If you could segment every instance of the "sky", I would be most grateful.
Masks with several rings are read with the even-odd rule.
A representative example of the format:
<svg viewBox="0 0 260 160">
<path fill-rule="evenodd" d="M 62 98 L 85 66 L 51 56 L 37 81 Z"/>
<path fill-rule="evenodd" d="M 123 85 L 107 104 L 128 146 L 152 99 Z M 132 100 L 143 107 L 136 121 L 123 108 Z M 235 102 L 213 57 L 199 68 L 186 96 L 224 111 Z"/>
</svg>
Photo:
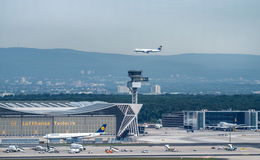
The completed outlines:
<svg viewBox="0 0 260 160">
<path fill-rule="evenodd" d="M 252 54 L 260 54 L 260 0 L 0 0 L 0 48 L 11 47 L 50 48 L 64 48 L 107 53 L 134 54 L 133 49 L 138 48 L 158 48 L 159 45 L 163 45 L 163 54 L 200 53 L 229 53 Z"/>
</svg>

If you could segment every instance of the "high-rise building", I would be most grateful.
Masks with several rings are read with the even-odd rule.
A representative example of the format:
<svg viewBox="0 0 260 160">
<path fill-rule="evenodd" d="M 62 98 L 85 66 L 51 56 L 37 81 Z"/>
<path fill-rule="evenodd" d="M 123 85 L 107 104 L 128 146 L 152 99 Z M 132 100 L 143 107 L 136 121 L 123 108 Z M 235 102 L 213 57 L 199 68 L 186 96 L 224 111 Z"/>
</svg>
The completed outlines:
<svg viewBox="0 0 260 160">
<path fill-rule="evenodd" d="M 130 92 L 129 88 L 126 86 L 117 86 L 117 92 L 120 94 L 129 94 Z"/>
<path fill-rule="evenodd" d="M 151 92 L 151 93 L 156 94 L 161 94 L 161 89 L 160 85 L 154 85 L 153 87 L 152 85 Z"/>
</svg>

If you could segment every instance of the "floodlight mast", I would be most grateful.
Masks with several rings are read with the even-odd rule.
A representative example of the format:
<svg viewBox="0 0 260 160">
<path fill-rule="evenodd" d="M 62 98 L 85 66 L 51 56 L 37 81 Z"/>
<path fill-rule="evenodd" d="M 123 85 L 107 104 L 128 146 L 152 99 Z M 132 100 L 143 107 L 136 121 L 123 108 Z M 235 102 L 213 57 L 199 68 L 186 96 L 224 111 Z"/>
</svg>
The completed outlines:
<svg viewBox="0 0 260 160">
<path fill-rule="evenodd" d="M 128 75 L 131 79 L 131 81 L 128 81 L 127 85 L 130 90 L 132 94 L 132 102 L 133 104 L 137 104 L 138 102 L 138 90 L 136 89 L 141 88 L 141 82 L 146 82 L 148 81 L 148 77 L 143 77 L 142 75 L 142 71 L 138 70 L 129 70 L 128 73 Z"/>
</svg>

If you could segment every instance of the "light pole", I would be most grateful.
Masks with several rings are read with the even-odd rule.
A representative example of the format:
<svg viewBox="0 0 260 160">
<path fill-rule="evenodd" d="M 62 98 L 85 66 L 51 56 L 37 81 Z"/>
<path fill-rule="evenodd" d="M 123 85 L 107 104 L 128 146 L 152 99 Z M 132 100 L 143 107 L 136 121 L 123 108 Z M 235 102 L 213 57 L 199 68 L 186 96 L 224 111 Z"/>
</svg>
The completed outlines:
<svg viewBox="0 0 260 160">
<path fill-rule="evenodd" d="M 229 143 L 231 143 L 231 127 L 228 129 L 230 129 L 229 136 Z"/>
<path fill-rule="evenodd" d="M 47 136 L 47 148 L 49 151 L 49 144 L 48 133 Z"/>
<path fill-rule="evenodd" d="M 229 143 L 233 142 L 231 140 L 231 133 L 234 129 L 236 127 L 233 126 L 232 128 L 230 125 L 229 130 L 230 128 L 229 137 Z"/>
</svg>

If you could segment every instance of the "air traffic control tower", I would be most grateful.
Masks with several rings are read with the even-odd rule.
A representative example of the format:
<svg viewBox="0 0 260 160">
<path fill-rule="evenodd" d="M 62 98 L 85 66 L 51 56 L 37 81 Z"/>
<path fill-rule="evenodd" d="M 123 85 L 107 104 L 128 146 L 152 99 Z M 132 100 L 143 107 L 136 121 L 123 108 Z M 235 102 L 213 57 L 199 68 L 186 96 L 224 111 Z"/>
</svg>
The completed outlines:
<svg viewBox="0 0 260 160">
<path fill-rule="evenodd" d="M 142 76 L 142 71 L 138 70 L 129 70 L 128 73 L 128 75 L 131 79 L 132 80 L 127 83 L 127 86 L 130 90 L 132 94 L 132 102 L 133 104 L 137 104 L 138 102 L 138 93 L 137 89 L 140 88 L 141 88 L 141 82 L 146 82 L 148 81 L 148 77 L 146 77 Z"/>
</svg>

